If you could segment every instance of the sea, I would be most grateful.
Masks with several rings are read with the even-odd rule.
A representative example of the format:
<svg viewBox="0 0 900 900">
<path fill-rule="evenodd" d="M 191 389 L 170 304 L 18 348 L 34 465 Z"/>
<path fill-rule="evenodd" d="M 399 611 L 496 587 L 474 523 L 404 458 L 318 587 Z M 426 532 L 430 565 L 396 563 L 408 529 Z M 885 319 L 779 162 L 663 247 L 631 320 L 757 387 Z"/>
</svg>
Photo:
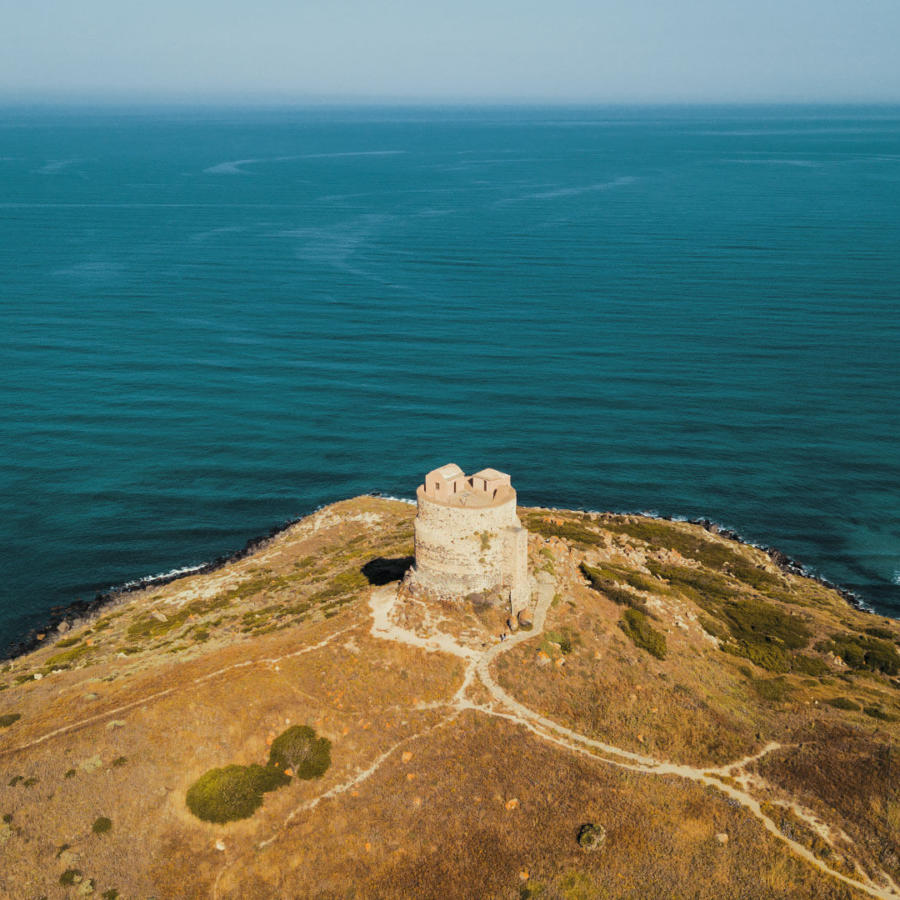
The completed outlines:
<svg viewBox="0 0 900 900">
<path fill-rule="evenodd" d="M 51 610 L 137 578 L 198 565 L 241 547 L 248 539 L 334 500 L 372 491 L 411 499 L 425 471 L 451 460 L 470 472 L 489 465 L 511 473 L 522 504 L 708 518 L 759 544 L 775 546 L 886 616 L 900 614 L 900 107 L 663 107 L 60 107 L 0 107 L 0 648 L 43 626 Z"/>
</svg>

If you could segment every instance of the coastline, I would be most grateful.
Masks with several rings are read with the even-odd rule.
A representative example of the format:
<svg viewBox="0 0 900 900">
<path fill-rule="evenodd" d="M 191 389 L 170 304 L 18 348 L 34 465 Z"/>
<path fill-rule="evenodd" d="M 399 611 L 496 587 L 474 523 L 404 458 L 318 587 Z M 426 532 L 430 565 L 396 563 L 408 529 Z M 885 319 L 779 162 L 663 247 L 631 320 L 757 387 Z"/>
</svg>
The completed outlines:
<svg viewBox="0 0 900 900">
<path fill-rule="evenodd" d="M 264 533 L 248 539 L 242 547 L 195 566 L 179 567 L 164 573 L 139 577 L 97 592 L 91 600 L 75 600 L 68 604 L 51 608 L 46 617 L 46 625 L 32 627 L 23 637 L 9 642 L 2 652 L 0 662 L 13 660 L 47 644 L 51 638 L 59 639 L 71 628 L 87 624 L 106 610 L 124 601 L 129 595 L 153 586 L 163 586 L 188 575 L 200 575 L 212 573 L 263 548 L 276 537 L 310 515 L 330 504 L 322 504 L 306 513 L 273 526 Z M 641 512 L 572 509 L 567 511 L 605 515 L 630 515 L 663 521 L 682 521 L 699 526 L 710 533 L 765 552 L 783 573 L 807 578 L 837 593 L 851 606 L 868 614 L 879 614 L 855 593 L 811 571 L 801 563 L 777 548 L 745 539 L 737 532 L 704 517 L 691 519 Z M 361 496 L 381 497 L 407 503 L 415 503 L 407 498 L 389 496 L 377 490 Z M 544 507 L 550 511 L 563 512 L 562 508 Z"/>
</svg>

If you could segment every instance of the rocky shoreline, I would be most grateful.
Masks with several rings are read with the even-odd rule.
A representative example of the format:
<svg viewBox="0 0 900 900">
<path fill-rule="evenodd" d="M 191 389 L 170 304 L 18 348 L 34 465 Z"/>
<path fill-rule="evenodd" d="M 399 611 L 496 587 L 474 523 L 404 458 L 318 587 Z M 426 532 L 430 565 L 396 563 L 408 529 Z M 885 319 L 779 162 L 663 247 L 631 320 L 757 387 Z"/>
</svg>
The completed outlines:
<svg viewBox="0 0 900 900">
<path fill-rule="evenodd" d="M 861 611 L 870 613 L 874 612 L 858 595 L 809 570 L 801 563 L 795 560 L 777 548 L 753 543 L 744 539 L 735 531 L 725 528 L 706 518 L 687 520 L 692 524 L 698 525 L 709 532 L 748 546 L 752 546 L 765 552 L 773 562 L 782 572 L 807 578 L 837 592 L 848 604 Z"/>
<path fill-rule="evenodd" d="M 45 625 L 33 628 L 23 637 L 8 644 L 0 657 L 0 661 L 14 659 L 44 645 L 49 637 L 57 638 L 72 628 L 86 624 L 108 608 L 119 604 L 129 595 L 152 586 L 163 586 L 187 575 L 207 574 L 248 556 L 267 545 L 273 539 L 305 517 L 301 516 L 272 527 L 264 534 L 248 539 L 244 546 L 233 552 L 221 555 L 210 561 L 188 569 L 177 569 L 165 574 L 145 576 L 99 592 L 90 600 L 79 599 L 65 605 L 52 607 L 47 616 Z"/>
<path fill-rule="evenodd" d="M 89 600 L 76 600 L 69 604 L 50 608 L 45 626 L 32 628 L 25 636 L 7 645 L 0 660 L 10 660 L 26 654 L 45 644 L 50 636 L 58 638 L 71 628 L 86 624 L 104 610 L 121 602 L 129 595 L 152 586 L 163 586 L 187 575 L 208 574 L 252 554 L 305 517 L 301 516 L 272 527 L 264 534 L 248 539 L 243 547 L 233 552 L 224 554 L 195 568 L 176 570 L 166 574 L 147 576 L 98 592 Z M 858 595 L 814 573 L 779 549 L 765 545 L 755 544 L 742 538 L 738 533 L 707 518 L 680 520 L 672 516 L 617 512 L 613 515 L 636 515 L 667 521 L 687 521 L 721 537 L 762 550 L 782 572 L 808 578 L 838 593 L 848 604 L 861 611 L 874 612 Z M 371 496 L 383 496 L 380 492 L 372 491 Z M 583 512 L 598 512 L 594 510 L 579 510 Z"/>
</svg>

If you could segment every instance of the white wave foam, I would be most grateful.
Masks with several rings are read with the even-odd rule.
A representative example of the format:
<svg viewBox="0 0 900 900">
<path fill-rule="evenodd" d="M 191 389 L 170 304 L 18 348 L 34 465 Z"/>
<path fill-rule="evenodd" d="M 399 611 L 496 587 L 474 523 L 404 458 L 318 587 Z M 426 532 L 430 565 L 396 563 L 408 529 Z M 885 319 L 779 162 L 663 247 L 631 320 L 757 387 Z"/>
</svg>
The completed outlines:
<svg viewBox="0 0 900 900">
<path fill-rule="evenodd" d="M 76 159 L 66 159 L 64 160 L 55 160 L 49 162 L 35 171 L 39 174 L 56 174 L 76 162 Z"/>
<path fill-rule="evenodd" d="M 264 161 L 261 159 L 248 158 L 223 162 L 203 169 L 203 174 L 212 174 L 216 175 L 229 174 L 245 174 L 241 167 L 247 165 Z"/>
<path fill-rule="evenodd" d="M 299 154 L 286 156 L 242 159 L 225 161 L 203 169 L 204 174 L 222 175 L 227 174 L 247 174 L 243 167 L 255 164 L 270 162 L 284 162 L 305 159 L 318 159 L 369 156 L 390 156 L 407 153 L 405 150 L 382 150 L 378 151 L 352 151 L 325 153 Z"/>
<path fill-rule="evenodd" d="M 207 563 L 203 563 L 195 565 L 175 568 L 165 572 L 143 577 L 126 582 L 121 586 L 124 588 L 130 588 L 142 585 L 148 585 L 160 581 L 196 572 L 202 569 Z"/>
<path fill-rule="evenodd" d="M 638 178 L 631 176 L 622 176 L 611 181 L 572 187 L 560 188 L 527 194 L 522 196 L 502 199 L 495 202 L 493 206 L 500 207 L 516 203 L 534 200 L 565 198 L 589 193 L 602 192 L 634 183 Z"/>
<path fill-rule="evenodd" d="M 892 578 L 892 583 L 896 585 L 900 586 L 900 569 L 898 569 L 894 574 Z"/>
</svg>

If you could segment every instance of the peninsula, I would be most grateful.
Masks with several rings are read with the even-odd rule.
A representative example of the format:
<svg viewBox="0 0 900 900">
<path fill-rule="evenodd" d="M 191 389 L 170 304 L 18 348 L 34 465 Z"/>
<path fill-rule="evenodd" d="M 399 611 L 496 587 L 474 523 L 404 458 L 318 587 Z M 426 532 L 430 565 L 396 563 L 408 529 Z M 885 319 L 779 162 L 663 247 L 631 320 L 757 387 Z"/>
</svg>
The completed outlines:
<svg viewBox="0 0 900 900">
<path fill-rule="evenodd" d="M 836 591 L 791 570 L 764 552 L 697 525 L 632 516 L 517 507 L 510 478 L 489 468 L 469 477 L 449 466 L 419 489 L 418 506 L 366 495 L 327 506 L 223 566 L 128 594 L 90 619 L 50 636 L 42 647 L 0 666 L 0 897 L 197 898 L 345 897 L 652 898 L 900 898 L 900 625 L 850 606 Z"/>
</svg>

